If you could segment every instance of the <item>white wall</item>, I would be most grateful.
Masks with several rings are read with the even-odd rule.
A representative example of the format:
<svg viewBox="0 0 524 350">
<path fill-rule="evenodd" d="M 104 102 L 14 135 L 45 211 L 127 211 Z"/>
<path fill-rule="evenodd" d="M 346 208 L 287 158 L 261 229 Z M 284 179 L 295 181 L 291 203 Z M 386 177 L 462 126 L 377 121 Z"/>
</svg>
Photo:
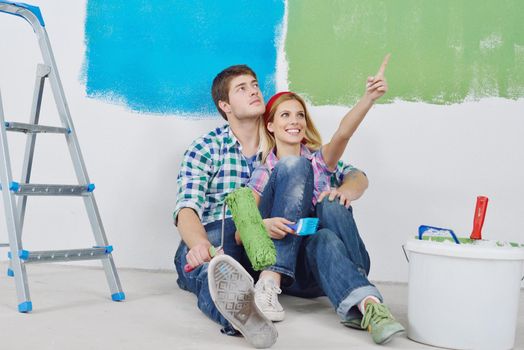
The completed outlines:
<svg viewBox="0 0 524 350">
<path fill-rule="evenodd" d="M 399 102 L 374 107 L 350 143 L 345 158 L 367 172 L 371 185 L 365 196 L 354 204 L 357 221 L 372 257 L 372 279 L 387 281 L 407 281 L 407 266 L 400 246 L 424 224 L 453 228 L 460 236 L 469 236 L 471 229 L 476 195 L 486 195 L 491 198 L 483 231 L 485 238 L 524 242 L 524 187 L 522 183 L 524 176 L 524 99 L 515 101 L 493 98 L 447 106 Z M 120 106 L 86 98 L 81 76 L 84 53 L 84 28 L 85 2 L 48 0 L 34 1 L 42 9 L 62 80 L 91 180 L 97 185 L 95 193 L 109 240 L 114 247 L 117 266 L 153 269 L 172 269 L 172 260 L 179 238 L 171 218 L 176 192 L 175 180 L 182 154 L 193 139 L 221 123 L 221 119 L 185 120 L 176 116 L 157 116 L 138 114 Z M 35 66 L 40 60 L 36 39 L 29 25 L 19 18 L 0 13 L 0 88 L 7 120 L 27 121 L 31 103 Z M 77 198 L 30 198 L 24 234 L 24 247 L 29 250 L 89 247 L 93 242 L 82 201 Z M 32 182 L 74 183 L 75 179 L 65 144 L 59 135 L 39 135 Z M 348 107 L 325 106 L 311 108 L 323 137 L 329 138 Z M 15 179 L 19 177 L 25 137 L 10 134 L 12 157 Z M 41 124 L 59 124 L 48 89 L 41 115 Z M 4 217 L 0 214 L 0 241 L 7 241 Z M 280 86 L 285 85 L 285 72 L 279 75 Z"/>
</svg>

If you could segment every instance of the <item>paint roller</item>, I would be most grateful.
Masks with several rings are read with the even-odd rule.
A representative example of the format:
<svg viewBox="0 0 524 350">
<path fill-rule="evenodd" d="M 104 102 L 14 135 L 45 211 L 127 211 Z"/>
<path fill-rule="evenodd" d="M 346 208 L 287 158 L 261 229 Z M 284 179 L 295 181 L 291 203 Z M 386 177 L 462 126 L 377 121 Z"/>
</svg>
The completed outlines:
<svg viewBox="0 0 524 350">
<path fill-rule="evenodd" d="M 231 212 L 236 227 L 239 232 L 241 240 L 247 255 L 255 271 L 259 271 L 276 264 L 276 250 L 273 242 L 268 235 L 260 214 L 255 200 L 253 194 L 250 189 L 243 187 L 232 192 L 227 196 L 225 201 Z M 212 258 L 222 249 L 224 242 L 224 232 L 225 204 L 223 210 L 221 245 L 218 248 L 210 247 L 210 254 Z M 184 268 L 184 272 L 191 272 L 194 268 L 187 263 Z"/>
<path fill-rule="evenodd" d="M 268 235 L 254 197 L 252 192 L 249 188 L 243 187 L 232 192 L 227 196 L 225 201 L 229 208 L 232 214 L 233 220 L 240 235 L 241 240 L 247 255 L 255 271 L 259 271 L 276 264 L 276 250 L 273 242 Z"/>
</svg>

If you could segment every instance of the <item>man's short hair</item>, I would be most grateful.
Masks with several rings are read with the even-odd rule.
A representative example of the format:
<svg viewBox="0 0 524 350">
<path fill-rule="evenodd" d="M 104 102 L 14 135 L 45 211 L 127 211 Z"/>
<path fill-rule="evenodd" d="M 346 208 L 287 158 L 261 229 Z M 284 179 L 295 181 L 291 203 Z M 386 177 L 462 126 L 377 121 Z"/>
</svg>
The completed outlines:
<svg viewBox="0 0 524 350">
<path fill-rule="evenodd" d="M 218 111 L 225 120 L 227 120 L 227 117 L 225 113 L 219 106 L 219 101 L 223 101 L 229 103 L 229 95 L 230 84 L 231 80 L 238 76 L 245 75 L 250 75 L 257 79 L 257 77 L 254 71 L 246 65 L 235 65 L 227 68 L 217 74 L 213 81 L 211 91 L 213 100 Z"/>
</svg>

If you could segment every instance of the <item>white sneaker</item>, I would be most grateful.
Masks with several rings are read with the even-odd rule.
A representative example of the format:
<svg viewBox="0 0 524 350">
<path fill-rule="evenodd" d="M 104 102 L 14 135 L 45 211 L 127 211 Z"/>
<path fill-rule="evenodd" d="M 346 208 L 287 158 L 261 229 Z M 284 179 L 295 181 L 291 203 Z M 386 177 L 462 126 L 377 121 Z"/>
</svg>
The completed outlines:
<svg viewBox="0 0 524 350">
<path fill-rule="evenodd" d="M 278 335 L 276 328 L 271 321 L 266 318 L 256 305 L 254 299 L 254 295 L 253 280 L 249 274 L 238 262 L 228 255 L 219 255 L 211 259 L 208 268 L 208 279 L 210 294 L 215 305 L 220 312 L 246 339 L 251 344 L 256 348 L 267 348 L 271 346 L 276 342 Z"/>
<path fill-rule="evenodd" d="M 259 309 L 263 312 L 266 317 L 272 321 L 280 321 L 284 320 L 285 312 L 282 306 L 278 300 L 278 296 L 282 291 L 277 285 L 275 280 L 271 278 L 267 278 L 263 279 L 259 279 L 255 286 L 255 302 Z"/>
</svg>

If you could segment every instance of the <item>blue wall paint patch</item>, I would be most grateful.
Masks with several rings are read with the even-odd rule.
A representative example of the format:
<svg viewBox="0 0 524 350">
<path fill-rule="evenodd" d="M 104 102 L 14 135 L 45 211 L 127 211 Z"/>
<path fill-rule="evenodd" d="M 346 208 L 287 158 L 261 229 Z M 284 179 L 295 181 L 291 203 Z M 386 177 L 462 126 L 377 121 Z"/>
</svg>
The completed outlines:
<svg viewBox="0 0 524 350">
<path fill-rule="evenodd" d="M 283 22 L 284 10 L 284 0 L 263 1 L 232 1 L 194 1 L 176 0 L 155 2 L 143 0 L 88 0 L 85 25 L 86 47 L 85 75 L 87 96 L 108 99 L 117 103 L 124 103 L 134 111 L 164 114 L 217 114 L 211 98 L 210 89 L 212 80 L 219 71 L 230 65 L 244 63 L 255 69 L 265 97 L 269 97 L 275 92 L 277 44 L 277 35 Z"/>
</svg>

